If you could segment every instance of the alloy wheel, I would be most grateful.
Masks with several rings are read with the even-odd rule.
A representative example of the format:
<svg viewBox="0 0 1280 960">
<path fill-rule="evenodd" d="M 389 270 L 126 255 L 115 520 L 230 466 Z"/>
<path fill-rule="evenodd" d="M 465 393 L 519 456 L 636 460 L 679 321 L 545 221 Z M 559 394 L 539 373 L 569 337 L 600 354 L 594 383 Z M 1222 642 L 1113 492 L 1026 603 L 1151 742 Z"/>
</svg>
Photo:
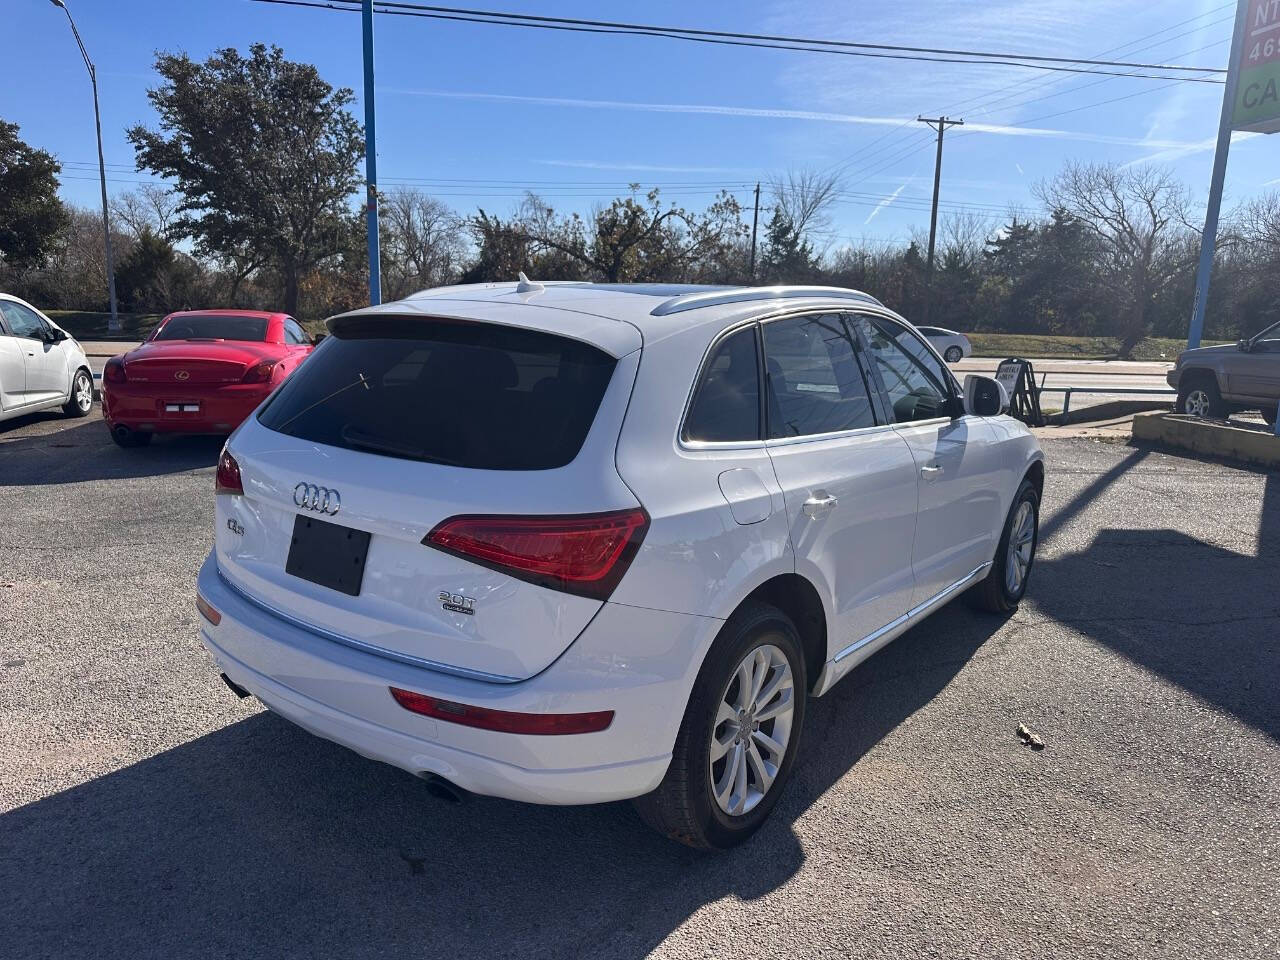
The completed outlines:
<svg viewBox="0 0 1280 960">
<path fill-rule="evenodd" d="M 92 381 L 82 373 L 77 375 L 75 386 L 75 392 L 74 397 L 77 407 L 83 412 L 87 412 L 92 405 L 93 399 L 93 392 Z"/>
<path fill-rule="evenodd" d="M 1207 391 L 1202 388 L 1197 388 L 1190 391 L 1186 396 L 1184 404 L 1184 412 L 1190 415 L 1203 418 L 1208 416 L 1210 401 Z"/>
<path fill-rule="evenodd" d="M 1006 559 L 1006 587 L 1009 594 L 1016 597 L 1022 588 L 1033 559 L 1035 532 L 1035 512 L 1032 504 L 1025 499 L 1019 506 L 1012 525 Z"/>
<path fill-rule="evenodd" d="M 791 737 L 795 702 L 794 676 L 789 661 L 781 649 L 771 644 L 765 644 L 751 650 L 739 664 L 721 696 L 711 735 L 709 770 L 713 798 L 721 810 L 731 816 L 741 816 L 753 810 L 769 792 L 781 769 Z"/>
</svg>

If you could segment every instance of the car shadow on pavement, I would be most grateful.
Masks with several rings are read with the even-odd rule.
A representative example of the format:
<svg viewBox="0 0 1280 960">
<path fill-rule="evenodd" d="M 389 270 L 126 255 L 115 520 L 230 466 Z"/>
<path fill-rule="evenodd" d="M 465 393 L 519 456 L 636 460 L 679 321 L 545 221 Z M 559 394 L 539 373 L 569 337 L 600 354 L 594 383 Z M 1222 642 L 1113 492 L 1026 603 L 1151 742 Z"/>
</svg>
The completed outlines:
<svg viewBox="0 0 1280 960">
<path fill-rule="evenodd" d="M 646 956 L 694 912 L 727 897 L 754 901 L 797 874 L 806 858 L 794 823 L 875 744 L 937 694 L 1004 621 L 956 605 L 876 655 L 809 710 L 797 777 L 757 839 L 721 855 L 695 852 L 648 831 L 625 802 L 589 807 L 538 807 L 479 797 L 459 806 L 429 797 L 420 780 L 319 739 L 268 713 L 259 713 L 171 750 L 0 816 L 0 913 L 7 913 L 4 953 L 13 956 L 174 957 L 201 956 L 314 957 L 385 956 L 635 958 Z M 230 696 L 213 681 L 207 696 Z"/>
<path fill-rule="evenodd" d="M 1035 608 L 1054 623 L 1073 629 L 1280 742 L 1280 473 L 1270 473 L 1265 481 L 1257 529 L 1233 531 L 1238 539 L 1255 541 L 1252 551 L 1237 552 L 1174 529 L 1102 529 L 1083 549 L 1036 562 L 1032 592 Z M 1149 451 L 1138 449 L 1064 505 L 1042 529 L 1046 539 L 1097 498 L 1102 489 L 1144 460 Z M 1206 516 L 1209 525 L 1222 522 Z"/>
<path fill-rule="evenodd" d="M 94 416 L 52 432 L 43 431 L 14 436 L 15 430 L 24 426 L 42 427 L 45 420 L 58 420 L 61 416 L 37 414 L 0 424 L 0 486 L 42 485 L 162 475 L 215 466 L 224 437 L 198 436 L 156 437 L 148 447 L 123 449 L 113 442 L 102 419 Z"/>
</svg>

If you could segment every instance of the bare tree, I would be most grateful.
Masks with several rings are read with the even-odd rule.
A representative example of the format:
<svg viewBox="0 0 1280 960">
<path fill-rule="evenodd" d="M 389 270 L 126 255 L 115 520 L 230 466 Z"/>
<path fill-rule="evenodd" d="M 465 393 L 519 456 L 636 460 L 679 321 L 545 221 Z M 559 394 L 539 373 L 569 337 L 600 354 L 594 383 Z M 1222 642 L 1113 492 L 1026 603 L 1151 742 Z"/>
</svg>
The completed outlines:
<svg viewBox="0 0 1280 960">
<path fill-rule="evenodd" d="M 382 275 L 385 295 L 393 299 L 399 299 L 415 291 L 454 282 L 461 273 L 463 261 L 467 253 L 466 223 L 442 202 L 418 189 L 403 187 L 386 192 L 380 199 L 380 220 Z"/>
<path fill-rule="evenodd" d="M 1239 239 L 1249 245 L 1264 249 L 1272 256 L 1280 255 L 1280 192 L 1273 191 L 1258 197 L 1245 204 L 1236 212 L 1228 229 L 1230 233 L 1239 235 Z"/>
<path fill-rule="evenodd" d="M 831 209 L 838 197 L 840 186 L 839 174 L 804 169 L 788 171 L 785 175 L 770 177 L 768 188 L 776 210 L 785 218 L 798 238 L 812 242 L 815 238 L 823 242 L 814 245 L 820 250 L 828 244 L 831 221 Z"/>
<path fill-rule="evenodd" d="M 171 190 L 161 184 L 145 184 L 137 189 L 116 196 L 111 202 L 112 216 L 135 238 L 139 238 L 146 230 L 170 240 L 170 231 L 177 215 L 180 198 Z"/>
<path fill-rule="evenodd" d="M 1136 345 L 1149 334 L 1148 308 L 1178 277 L 1187 266 L 1187 193 L 1169 170 L 1153 166 L 1135 167 L 1071 162 L 1054 180 L 1036 186 L 1036 196 L 1051 209 L 1063 209 L 1098 240 L 1100 252 L 1098 276 L 1118 310 L 1122 356 L 1128 356 Z"/>
</svg>

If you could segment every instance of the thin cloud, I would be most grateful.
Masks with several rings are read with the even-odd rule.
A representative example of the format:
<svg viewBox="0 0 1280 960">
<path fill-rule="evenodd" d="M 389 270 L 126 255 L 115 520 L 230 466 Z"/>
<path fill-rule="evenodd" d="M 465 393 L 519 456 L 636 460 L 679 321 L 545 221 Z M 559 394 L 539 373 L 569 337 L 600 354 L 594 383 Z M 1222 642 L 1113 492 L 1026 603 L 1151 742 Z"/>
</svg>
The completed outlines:
<svg viewBox="0 0 1280 960">
<path fill-rule="evenodd" d="M 914 178 L 908 178 L 894 190 L 892 194 L 880 201 L 870 213 L 864 222 L 864 226 L 868 225 L 882 210 L 893 203 L 907 186 L 911 183 Z"/>
<path fill-rule="evenodd" d="M 861 115 L 830 112 L 706 104 L 675 104 L 514 95 L 476 92 L 396 88 L 386 88 L 385 93 L 473 101 L 623 111 L 727 116 L 900 127 L 911 118 Z M 1158 140 L 1035 127 L 1025 127 L 980 123 L 966 123 L 965 131 L 1006 136 L 1055 139 L 1166 150 L 1184 149 L 1197 146 L 1197 142 L 1174 140 Z"/>
</svg>

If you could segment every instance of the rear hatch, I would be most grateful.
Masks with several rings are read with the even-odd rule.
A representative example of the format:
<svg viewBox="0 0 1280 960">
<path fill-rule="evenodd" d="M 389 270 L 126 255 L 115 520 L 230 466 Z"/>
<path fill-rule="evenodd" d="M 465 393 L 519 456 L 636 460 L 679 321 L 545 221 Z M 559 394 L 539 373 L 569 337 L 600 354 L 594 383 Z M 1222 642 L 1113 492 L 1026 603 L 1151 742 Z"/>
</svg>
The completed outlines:
<svg viewBox="0 0 1280 960">
<path fill-rule="evenodd" d="M 324 342 L 266 406 L 233 436 L 227 448 L 238 465 L 243 495 L 218 496 L 217 555 L 220 573 L 243 594 L 279 614 L 335 639 L 402 660 L 492 681 L 524 680 L 548 666 L 587 626 L 643 536 L 642 511 L 613 466 L 617 435 L 634 379 L 638 352 L 621 356 L 567 335 L 473 320 L 376 316 L 338 319 Z M 611 563 L 602 581 L 579 582 L 546 565 L 548 534 L 569 537 L 569 561 Z M 549 313 L 508 306 L 506 312 Z"/>
<path fill-rule="evenodd" d="M 185 385 L 238 383 L 252 366 L 278 356 L 279 347 L 247 342 L 208 340 L 170 340 L 149 342 L 127 353 L 124 360 L 126 377 L 131 382 L 158 382 Z"/>
</svg>

